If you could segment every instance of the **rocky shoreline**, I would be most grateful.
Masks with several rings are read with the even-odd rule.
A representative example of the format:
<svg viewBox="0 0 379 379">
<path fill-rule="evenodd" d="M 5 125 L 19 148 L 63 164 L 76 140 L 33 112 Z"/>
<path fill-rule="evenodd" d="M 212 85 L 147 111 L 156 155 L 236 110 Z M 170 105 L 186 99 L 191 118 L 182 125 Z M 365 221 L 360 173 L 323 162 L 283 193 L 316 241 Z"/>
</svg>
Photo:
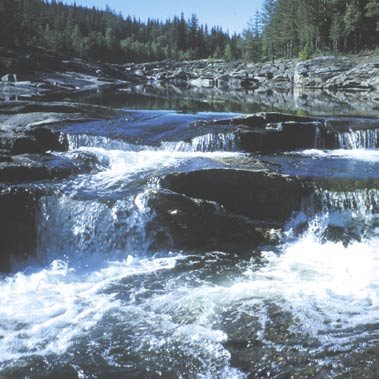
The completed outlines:
<svg viewBox="0 0 379 379">
<path fill-rule="evenodd" d="M 340 91 L 374 93 L 379 97 L 379 56 L 373 54 L 354 58 L 330 56 L 321 56 L 302 62 L 295 60 L 286 60 L 274 62 L 258 63 L 228 62 L 221 60 L 176 61 L 169 60 L 136 64 L 108 64 L 75 58 L 68 58 L 52 52 L 41 50 L 17 52 L 4 48 L 0 48 L 0 84 L 2 96 L 32 96 L 76 92 L 86 92 L 109 87 L 127 87 L 134 84 L 159 83 L 167 83 L 191 87 L 229 89 L 260 89 L 264 88 L 279 89 L 295 88 L 299 91 L 309 89 L 317 89 L 329 91 Z"/>
</svg>

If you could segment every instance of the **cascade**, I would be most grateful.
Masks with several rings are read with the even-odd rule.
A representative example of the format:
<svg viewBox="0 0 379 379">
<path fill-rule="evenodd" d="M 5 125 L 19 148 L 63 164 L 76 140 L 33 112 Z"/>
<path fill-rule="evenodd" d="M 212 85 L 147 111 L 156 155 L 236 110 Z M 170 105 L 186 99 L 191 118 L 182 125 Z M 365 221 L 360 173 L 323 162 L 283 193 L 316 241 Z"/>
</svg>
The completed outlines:
<svg viewBox="0 0 379 379">
<path fill-rule="evenodd" d="M 161 148 L 168 151 L 189 152 L 202 152 L 225 151 L 237 151 L 237 136 L 233 133 L 209 133 L 204 135 L 193 138 L 190 142 L 181 141 L 175 142 L 161 142 Z"/>
<path fill-rule="evenodd" d="M 374 149 L 377 147 L 378 139 L 378 129 L 356 130 L 350 129 L 347 131 L 339 131 L 337 137 L 338 137 L 338 141 L 340 148 L 345 149 Z"/>
<path fill-rule="evenodd" d="M 275 164 L 269 165 L 264 155 L 260 162 L 264 169 L 270 167 L 272 175 L 286 174 L 305 177 L 316 184 L 335 180 L 335 173 L 340 174 L 337 190 L 319 189 L 303 201 L 303 211 L 283 229 L 275 223 L 267 234 L 279 236 L 266 241 L 258 249 L 245 254 L 215 250 L 172 250 L 164 245 L 167 230 L 154 223 L 164 220 L 189 233 L 185 217 L 208 216 L 228 232 L 231 226 L 241 233 L 241 218 L 214 202 L 197 197 L 192 198 L 159 187 L 159 179 L 166 175 L 235 165 L 237 171 L 242 160 L 235 134 L 228 131 L 206 133 L 210 129 L 182 130 L 169 133 L 159 124 L 163 137 L 155 140 L 146 137 L 140 145 L 127 142 L 130 135 L 117 139 L 112 135 L 69 134 L 70 156 L 78 150 L 93 155 L 104 164 L 84 174 L 48 183 L 51 189 L 38 198 L 36 214 L 37 252 L 35 259 L 0 279 L 0 377 L 50 378 L 55 376 L 73 378 L 124 378 L 243 379 L 250 377 L 337 377 L 363 372 L 362 378 L 376 379 L 378 366 L 375 357 L 378 338 L 379 278 L 379 192 L 370 176 L 375 173 L 377 158 L 363 149 L 376 149 L 377 133 L 375 129 L 338 132 L 339 150 L 312 149 L 307 152 L 277 153 Z M 353 165 L 360 161 L 359 172 L 371 165 L 368 177 L 354 177 Z M 246 155 L 246 166 L 260 157 Z M 254 221 L 243 219 L 248 228 L 255 227 Z M 322 144 L 322 136 L 316 134 L 316 145 Z M 348 154 L 341 149 L 362 149 Z M 344 190 L 343 183 L 349 183 L 351 190 Z M 219 157 L 228 157 L 225 166 Z M 305 166 L 305 159 L 314 164 Z M 33 183 L 44 188 L 45 183 Z"/>
</svg>

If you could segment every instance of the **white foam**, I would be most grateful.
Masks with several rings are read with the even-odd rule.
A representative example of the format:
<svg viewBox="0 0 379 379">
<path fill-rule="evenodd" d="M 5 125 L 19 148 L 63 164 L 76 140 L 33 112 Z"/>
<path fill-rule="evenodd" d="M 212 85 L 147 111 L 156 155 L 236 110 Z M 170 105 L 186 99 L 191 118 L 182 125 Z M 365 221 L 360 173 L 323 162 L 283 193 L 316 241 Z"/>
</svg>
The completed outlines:
<svg viewBox="0 0 379 379">
<path fill-rule="evenodd" d="M 377 274 L 379 269 L 379 239 L 352 243 L 346 247 L 341 243 L 328 242 L 322 243 L 314 233 L 309 232 L 302 238 L 283 247 L 283 253 L 279 255 L 268 251 L 263 253 L 267 262 L 263 269 L 256 271 L 253 267 L 245 272 L 248 281 L 236 284 L 235 291 L 242 296 L 252 296 L 257 299 L 274 300 L 284 304 L 296 318 L 300 319 L 306 331 L 315 336 L 319 336 L 329 330 L 332 326 L 337 324 L 346 329 L 366 323 L 376 323 L 379 309 L 379 278 Z"/>
<path fill-rule="evenodd" d="M 101 148 L 86 148 L 86 150 L 95 153 L 101 161 L 104 160 L 109 161 L 109 168 L 93 176 L 92 181 L 98 188 L 112 188 L 123 183 L 133 176 L 137 173 L 145 173 L 149 172 L 154 173 L 155 170 L 180 166 L 181 163 L 186 162 L 191 159 L 203 158 L 210 159 L 215 159 L 233 156 L 240 156 L 242 153 L 232 152 L 213 152 L 183 151 L 171 151 L 157 150 L 136 151 L 108 150 Z"/>
<path fill-rule="evenodd" d="M 82 336 L 89 332 L 109 310 L 120 307 L 119 302 L 111 295 L 103 292 L 112 283 L 125 277 L 162 270 L 171 269 L 175 266 L 177 258 L 172 257 L 151 259 L 138 259 L 129 257 L 124 261 L 114 261 L 103 264 L 103 268 L 90 272 L 78 272 L 63 261 L 55 261 L 48 267 L 31 274 L 19 273 L 0 282 L 1 299 L 0 316 L 0 363 L 39 353 L 41 355 L 52 353 L 61 354 L 67 350 L 75 337 Z"/>
</svg>

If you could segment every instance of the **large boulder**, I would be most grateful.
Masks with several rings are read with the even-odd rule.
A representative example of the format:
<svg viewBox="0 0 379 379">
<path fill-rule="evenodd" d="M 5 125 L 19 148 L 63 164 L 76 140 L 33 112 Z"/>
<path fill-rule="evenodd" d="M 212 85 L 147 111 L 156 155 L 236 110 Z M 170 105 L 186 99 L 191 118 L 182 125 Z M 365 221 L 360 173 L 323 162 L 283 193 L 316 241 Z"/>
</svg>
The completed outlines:
<svg viewBox="0 0 379 379">
<path fill-rule="evenodd" d="M 206 169 L 184 173 L 169 174 L 160 181 L 162 187 L 189 197 L 214 202 L 221 206 L 230 214 L 246 216 L 253 220 L 258 220 L 262 222 L 271 222 L 282 223 L 289 219 L 294 212 L 300 210 L 303 197 L 310 193 L 310 189 L 304 183 L 297 179 L 289 176 L 258 171 L 226 169 Z"/>
<path fill-rule="evenodd" d="M 149 199 L 149 207 L 154 210 L 154 219 L 149 223 L 150 238 L 154 243 L 154 249 L 164 248 L 190 251 L 221 251 L 241 254 L 250 253 L 269 236 L 265 231 L 265 226 L 241 216 L 230 214 L 219 205 L 213 202 L 201 199 L 194 199 L 181 194 L 165 191 L 161 191 Z"/>
</svg>

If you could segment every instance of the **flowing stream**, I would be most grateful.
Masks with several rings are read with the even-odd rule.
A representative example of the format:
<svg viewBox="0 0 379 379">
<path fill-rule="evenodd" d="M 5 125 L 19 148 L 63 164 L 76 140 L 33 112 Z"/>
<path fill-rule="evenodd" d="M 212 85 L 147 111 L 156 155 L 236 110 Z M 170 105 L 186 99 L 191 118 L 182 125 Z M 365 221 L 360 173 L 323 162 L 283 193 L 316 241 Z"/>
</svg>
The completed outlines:
<svg viewBox="0 0 379 379">
<path fill-rule="evenodd" d="M 269 162 L 280 166 L 277 171 L 291 174 L 351 178 L 364 183 L 361 188 L 319 189 L 309 198 L 278 235 L 276 244 L 266 245 L 248 256 L 222 251 L 195 252 L 161 248 L 158 240 L 168 232 L 148 227 L 155 211 L 149 200 L 159 189 L 158 179 L 166 174 L 205 168 L 221 168 L 248 155 L 238 150 L 238 142 L 229 125 L 211 129 L 206 120 L 226 118 L 225 114 L 184 114 L 168 111 L 129 111 L 118 120 L 65 126 L 63 131 L 69 135 L 70 150 L 62 155 L 90 157 L 91 172 L 72 179 L 45 184 L 51 188 L 38 202 L 37 255 L 27 261 L 14 261 L 13 272 L 0 277 L 0 378 L 150 379 L 317 378 L 377 378 L 379 366 L 379 191 L 365 183 L 379 172 L 379 154 L 376 148 L 376 132 L 345 132 L 340 135 L 340 149 L 324 150 L 319 148 L 264 157 Z"/>
</svg>

